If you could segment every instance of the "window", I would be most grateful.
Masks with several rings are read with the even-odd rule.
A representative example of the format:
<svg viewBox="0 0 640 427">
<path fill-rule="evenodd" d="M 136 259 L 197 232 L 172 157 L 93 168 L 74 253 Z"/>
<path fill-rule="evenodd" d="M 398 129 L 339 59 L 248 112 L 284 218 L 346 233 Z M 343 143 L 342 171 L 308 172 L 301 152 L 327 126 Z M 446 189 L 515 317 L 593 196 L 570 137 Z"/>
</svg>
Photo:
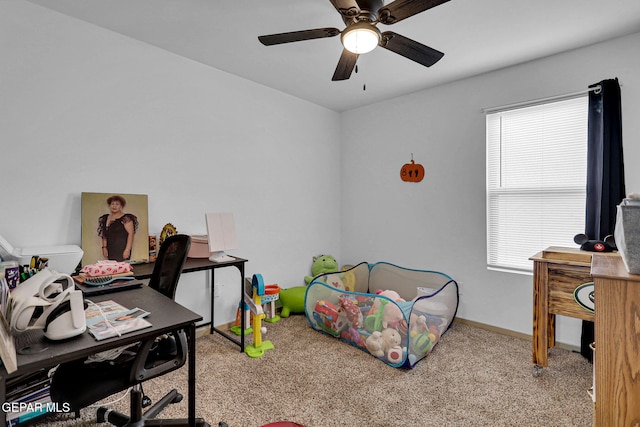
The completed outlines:
<svg viewBox="0 0 640 427">
<path fill-rule="evenodd" d="M 588 96 L 584 95 L 570 99 L 506 110 L 487 112 L 486 119 L 487 160 L 487 262 L 489 268 L 528 272 L 532 270 L 531 256 L 548 246 L 575 246 L 573 236 L 584 231 L 586 195 L 587 139 Z"/>
</svg>

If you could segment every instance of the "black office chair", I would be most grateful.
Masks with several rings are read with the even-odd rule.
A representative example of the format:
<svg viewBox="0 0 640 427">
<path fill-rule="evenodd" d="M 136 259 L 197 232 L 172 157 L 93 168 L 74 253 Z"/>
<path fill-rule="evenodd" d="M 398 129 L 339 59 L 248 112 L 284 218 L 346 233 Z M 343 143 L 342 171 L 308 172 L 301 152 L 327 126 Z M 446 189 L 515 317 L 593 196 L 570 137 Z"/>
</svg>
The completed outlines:
<svg viewBox="0 0 640 427">
<path fill-rule="evenodd" d="M 74 412 L 98 401 L 133 386 L 130 394 L 131 412 L 129 416 L 104 408 L 99 408 L 97 412 L 97 421 L 110 423 L 117 426 L 140 426 L 144 425 L 181 426 L 188 426 L 188 420 L 156 420 L 155 418 L 168 404 L 180 402 L 183 397 L 175 388 L 144 413 L 142 412 L 144 396 L 141 387 L 142 382 L 180 368 L 185 364 L 188 350 L 186 332 L 182 330 L 177 332 L 141 342 L 126 350 L 114 361 L 86 363 L 82 360 L 59 365 L 52 378 L 51 389 L 51 397 L 54 402 L 67 403 Z M 150 287 L 174 300 L 177 285 L 191 244 L 191 236 L 178 234 L 167 238 L 160 247 L 149 284 Z M 201 419 L 196 419 L 196 425 L 209 426 Z"/>
</svg>

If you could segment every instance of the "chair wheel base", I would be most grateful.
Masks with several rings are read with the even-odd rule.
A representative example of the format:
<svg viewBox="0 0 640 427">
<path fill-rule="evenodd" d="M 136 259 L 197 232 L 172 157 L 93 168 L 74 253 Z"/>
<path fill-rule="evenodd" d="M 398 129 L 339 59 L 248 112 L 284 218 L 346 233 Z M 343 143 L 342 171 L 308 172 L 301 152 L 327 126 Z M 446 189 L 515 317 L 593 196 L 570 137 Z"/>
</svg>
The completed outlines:
<svg viewBox="0 0 640 427">
<path fill-rule="evenodd" d="M 106 416 L 108 409 L 104 407 L 99 407 L 96 414 L 97 422 L 99 423 L 103 423 L 107 421 Z"/>
<path fill-rule="evenodd" d="M 122 426 L 126 425 L 129 421 L 129 416 L 125 415 L 105 407 L 99 407 L 96 413 L 96 419 L 97 423 L 103 423 L 107 422 L 115 426 Z"/>
</svg>

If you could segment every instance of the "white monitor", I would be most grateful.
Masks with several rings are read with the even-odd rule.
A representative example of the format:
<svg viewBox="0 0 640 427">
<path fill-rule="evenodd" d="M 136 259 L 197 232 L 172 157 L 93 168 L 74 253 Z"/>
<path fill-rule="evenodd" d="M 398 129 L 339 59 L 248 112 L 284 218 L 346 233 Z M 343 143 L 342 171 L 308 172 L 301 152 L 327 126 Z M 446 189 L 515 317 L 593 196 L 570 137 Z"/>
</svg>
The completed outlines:
<svg viewBox="0 0 640 427">
<path fill-rule="evenodd" d="M 227 250 L 237 249 L 237 239 L 236 234 L 235 221 L 232 213 L 206 213 L 205 217 L 207 226 L 210 257 L 209 258 L 211 261 L 218 262 L 232 261 L 234 258 L 225 254 Z"/>
</svg>

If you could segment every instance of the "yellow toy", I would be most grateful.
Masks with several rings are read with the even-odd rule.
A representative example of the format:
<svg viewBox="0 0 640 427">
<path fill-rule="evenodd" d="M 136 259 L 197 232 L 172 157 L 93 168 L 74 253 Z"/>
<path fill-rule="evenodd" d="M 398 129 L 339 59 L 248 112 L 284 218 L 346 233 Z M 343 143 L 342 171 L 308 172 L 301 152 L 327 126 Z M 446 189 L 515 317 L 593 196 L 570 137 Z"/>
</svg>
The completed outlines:
<svg viewBox="0 0 640 427">
<path fill-rule="evenodd" d="M 262 321 L 266 316 L 262 307 L 262 298 L 265 294 L 265 288 L 263 279 L 260 274 L 254 274 L 252 278 L 252 287 L 253 295 L 251 297 L 245 293 L 245 303 L 249 306 L 253 316 L 253 333 L 254 339 L 252 344 L 245 347 L 245 352 L 249 357 L 256 358 L 262 357 L 266 351 L 274 348 L 274 345 L 269 340 L 263 341 L 261 336 L 267 332 L 266 327 L 262 326 Z"/>
</svg>

